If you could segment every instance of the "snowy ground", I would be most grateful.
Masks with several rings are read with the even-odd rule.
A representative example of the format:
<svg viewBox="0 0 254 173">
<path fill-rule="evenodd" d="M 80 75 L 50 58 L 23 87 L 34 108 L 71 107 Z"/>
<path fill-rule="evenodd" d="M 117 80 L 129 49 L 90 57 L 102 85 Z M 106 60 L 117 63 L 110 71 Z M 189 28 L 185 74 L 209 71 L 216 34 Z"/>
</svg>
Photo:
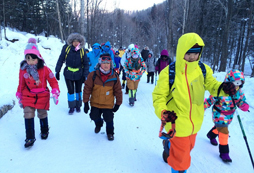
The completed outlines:
<svg viewBox="0 0 254 173">
<path fill-rule="evenodd" d="M 1 140 L 0 151 L 0 173 L 39 172 L 73 172 L 81 173 L 85 172 L 98 173 L 104 172 L 107 173 L 137 173 L 170 172 L 170 168 L 162 159 L 162 140 L 158 138 L 158 133 L 160 125 L 160 121 L 154 113 L 154 109 L 152 105 L 152 93 L 154 85 L 146 83 L 146 74 L 141 80 L 137 94 L 137 101 L 134 107 L 129 107 L 128 102 L 128 95 L 123 94 L 123 103 L 115 116 L 114 122 L 115 126 L 115 141 L 108 141 L 106 137 L 105 124 L 99 134 L 94 134 L 94 124 L 90 119 L 88 114 L 80 113 L 75 113 L 71 116 L 67 114 L 68 110 L 67 105 L 67 90 L 65 84 L 63 75 L 61 74 L 59 83 L 61 92 L 59 104 L 56 106 L 51 98 L 51 105 L 49 115 L 50 134 L 47 140 L 40 140 L 39 119 L 35 118 L 36 141 L 33 147 L 29 149 L 24 149 L 25 132 L 23 114 L 23 110 L 17 105 L 10 111 L 0 119 L 0 136 Z M 210 173 L 214 172 L 233 173 L 241 172 L 248 173 L 253 172 L 253 169 L 243 136 L 236 116 L 229 127 L 230 135 L 229 141 L 230 153 L 233 163 L 227 164 L 220 161 L 218 147 L 212 146 L 206 136 L 206 134 L 213 125 L 211 117 L 211 109 L 208 109 L 205 113 L 203 125 L 197 136 L 195 147 L 191 153 L 192 159 L 191 165 L 188 172 L 195 173 Z M 33 35 L 25 33 L 15 32 L 8 30 L 7 35 L 8 39 L 17 38 L 21 40 L 14 43 L 4 41 L 0 41 L 0 99 L 0 106 L 15 100 L 15 95 L 18 82 L 19 64 L 24 57 L 23 53 L 27 40 Z M 246 78 L 246 83 L 243 88 L 250 106 L 250 113 L 239 111 L 249 144 L 254 157 L 254 104 L 253 100 L 254 96 L 254 89 L 253 91 L 254 79 Z M 61 50 L 62 45 L 58 39 L 52 37 L 48 39 L 40 36 L 39 49 L 48 66 L 54 71 L 55 65 Z M 223 81 L 226 72 L 214 74 L 218 80 Z M 51 47 L 51 50 L 42 49 L 42 47 Z M 206 93 L 207 98 L 210 93 Z"/>
</svg>

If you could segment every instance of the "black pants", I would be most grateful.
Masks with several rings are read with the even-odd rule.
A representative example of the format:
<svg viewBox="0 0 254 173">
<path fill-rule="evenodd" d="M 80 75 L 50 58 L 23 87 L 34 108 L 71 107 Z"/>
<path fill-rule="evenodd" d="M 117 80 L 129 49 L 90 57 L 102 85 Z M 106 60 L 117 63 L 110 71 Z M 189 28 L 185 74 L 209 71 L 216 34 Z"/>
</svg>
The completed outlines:
<svg viewBox="0 0 254 173">
<path fill-rule="evenodd" d="M 66 84 L 68 91 L 68 104 L 69 108 L 80 108 L 82 105 L 82 94 L 81 90 L 83 82 L 83 81 L 82 77 L 80 80 L 70 80 L 65 78 Z"/>
<path fill-rule="evenodd" d="M 69 95 L 70 94 L 79 93 L 81 92 L 81 88 L 83 83 L 83 79 L 82 78 L 79 80 L 70 80 L 65 78 L 65 80 Z"/>
<path fill-rule="evenodd" d="M 154 82 L 154 72 L 148 72 L 147 79 L 147 83 L 149 83 L 150 81 L 150 76 L 151 78 L 151 83 L 153 84 Z"/>
</svg>

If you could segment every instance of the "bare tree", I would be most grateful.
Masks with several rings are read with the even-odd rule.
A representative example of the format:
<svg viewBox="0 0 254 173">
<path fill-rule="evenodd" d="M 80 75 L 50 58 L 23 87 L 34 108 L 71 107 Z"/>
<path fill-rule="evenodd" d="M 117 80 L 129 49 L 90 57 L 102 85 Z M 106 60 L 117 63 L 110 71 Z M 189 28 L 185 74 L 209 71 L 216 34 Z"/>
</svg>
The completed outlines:
<svg viewBox="0 0 254 173">
<path fill-rule="evenodd" d="M 84 9 L 84 0 L 80 0 L 80 7 L 81 5 L 80 10 L 80 20 L 79 18 L 80 23 L 81 33 L 80 31 L 81 35 L 83 35 L 85 34 L 85 29 L 84 20 L 85 22 L 84 14 L 85 10 Z"/>
<path fill-rule="evenodd" d="M 62 25 L 60 12 L 59 7 L 59 2 L 60 1 L 56 0 L 56 6 L 58 15 L 59 25 L 60 34 L 61 38 L 61 42 L 63 43 L 63 34 Z"/>
</svg>

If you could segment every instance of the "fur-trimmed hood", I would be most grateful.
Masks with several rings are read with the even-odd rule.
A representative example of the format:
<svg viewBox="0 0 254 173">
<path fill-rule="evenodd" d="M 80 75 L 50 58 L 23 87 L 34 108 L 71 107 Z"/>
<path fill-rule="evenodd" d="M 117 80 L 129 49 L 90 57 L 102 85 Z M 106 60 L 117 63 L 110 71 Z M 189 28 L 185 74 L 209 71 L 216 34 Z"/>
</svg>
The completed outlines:
<svg viewBox="0 0 254 173">
<path fill-rule="evenodd" d="M 73 33 L 69 35 L 67 39 L 67 43 L 70 47 L 71 46 L 74 40 L 78 40 L 80 43 L 80 47 L 84 47 L 86 39 L 85 41 L 85 37 L 78 33 Z"/>
</svg>

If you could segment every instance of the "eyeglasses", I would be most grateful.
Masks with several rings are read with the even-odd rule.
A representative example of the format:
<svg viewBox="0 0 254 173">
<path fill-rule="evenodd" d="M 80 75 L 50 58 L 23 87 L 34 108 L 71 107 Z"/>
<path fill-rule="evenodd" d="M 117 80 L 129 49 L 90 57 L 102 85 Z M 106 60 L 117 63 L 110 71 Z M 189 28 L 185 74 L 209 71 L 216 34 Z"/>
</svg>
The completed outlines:
<svg viewBox="0 0 254 173">
<path fill-rule="evenodd" d="M 100 60 L 105 61 L 111 61 L 111 57 L 107 56 L 104 56 L 100 58 L 102 59 Z"/>
</svg>

